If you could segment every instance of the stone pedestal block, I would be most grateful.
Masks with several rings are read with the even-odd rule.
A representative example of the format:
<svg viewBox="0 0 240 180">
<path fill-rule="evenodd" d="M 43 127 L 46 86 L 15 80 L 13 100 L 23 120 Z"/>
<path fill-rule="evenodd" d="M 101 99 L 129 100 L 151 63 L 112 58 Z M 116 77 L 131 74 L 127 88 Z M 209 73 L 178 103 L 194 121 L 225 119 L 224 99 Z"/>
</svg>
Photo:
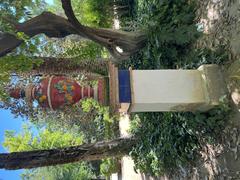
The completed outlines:
<svg viewBox="0 0 240 180">
<path fill-rule="evenodd" d="M 216 65 L 203 65 L 197 70 L 134 70 L 130 71 L 131 81 L 131 86 L 132 98 L 130 110 L 132 112 L 146 112 L 169 111 L 206 111 L 219 104 L 219 100 L 226 92 L 226 88 L 220 68 Z"/>
<path fill-rule="evenodd" d="M 110 64 L 109 68 L 110 70 L 110 106 L 113 112 L 146 112 L 181 111 L 207 111 L 220 103 L 219 99 L 227 93 L 226 84 L 225 84 L 223 75 L 219 66 L 217 65 L 203 65 L 195 70 L 122 70 L 118 70 L 114 65 Z"/>
</svg>

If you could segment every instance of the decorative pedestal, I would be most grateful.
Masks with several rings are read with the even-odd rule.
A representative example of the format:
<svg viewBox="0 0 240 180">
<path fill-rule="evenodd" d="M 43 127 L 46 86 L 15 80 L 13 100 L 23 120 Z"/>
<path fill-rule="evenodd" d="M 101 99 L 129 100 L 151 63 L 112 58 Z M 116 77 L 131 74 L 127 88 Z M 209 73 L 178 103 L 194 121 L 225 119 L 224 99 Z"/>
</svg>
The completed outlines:
<svg viewBox="0 0 240 180">
<path fill-rule="evenodd" d="M 120 111 L 127 112 L 146 112 L 169 111 L 206 111 L 219 104 L 219 99 L 226 94 L 226 87 L 219 66 L 215 65 L 204 65 L 195 70 L 130 70 L 117 70 L 116 67 L 113 67 L 115 74 L 111 74 L 112 81 L 115 80 L 114 88 L 110 83 L 110 86 L 114 93 L 115 103 L 114 108 L 120 107 Z"/>
<path fill-rule="evenodd" d="M 35 85 L 28 84 L 25 88 L 14 88 L 9 91 L 11 97 L 18 99 L 21 98 L 25 98 L 31 104 L 33 100 L 37 100 L 40 106 L 44 108 L 49 108 L 53 110 L 67 106 L 70 106 L 78 102 L 82 99 L 89 98 L 94 98 L 100 103 L 106 105 L 110 105 L 112 112 L 146 112 L 169 111 L 205 111 L 219 104 L 219 99 L 226 94 L 226 88 L 220 68 L 216 65 L 204 65 L 196 70 L 118 70 L 113 64 L 109 63 L 109 80 L 102 78 L 98 79 L 97 85 L 94 87 L 80 85 L 75 81 L 63 76 L 50 76 L 42 79 L 40 83 Z"/>
</svg>

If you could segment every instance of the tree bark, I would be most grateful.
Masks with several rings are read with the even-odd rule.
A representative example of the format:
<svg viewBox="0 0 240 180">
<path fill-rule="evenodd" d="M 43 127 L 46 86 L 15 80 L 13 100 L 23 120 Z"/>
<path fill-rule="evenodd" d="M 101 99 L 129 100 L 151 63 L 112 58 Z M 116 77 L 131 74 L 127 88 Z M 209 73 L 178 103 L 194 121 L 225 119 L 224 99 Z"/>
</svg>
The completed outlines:
<svg viewBox="0 0 240 180">
<path fill-rule="evenodd" d="M 0 34 L 0 57 L 1 57 L 12 51 L 14 49 L 23 43 L 23 41 L 16 38 L 15 36 L 8 33 L 2 33 L 4 34 Z"/>
<path fill-rule="evenodd" d="M 102 159 L 107 157 L 120 156 L 127 154 L 131 149 L 131 148 L 136 142 L 135 138 L 128 137 L 130 138 L 119 138 L 114 140 L 98 142 L 93 144 L 89 144 L 71 147 L 59 149 L 41 150 L 25 152 L 21 152 L 7 153 L 0 154 L 0 168 L 3 169 L 13 170 L 22 169 L 28 169 L 41 167 L 48 166 L 52 166 L 61 164 L 70 163 L 87 160 L 88 161 L 97 160 Z"/>
<path fill-rule="evenodd" d="M 49 12 L 44 12 L 40 15 L 33 18 L 23 23 L 17 24 L 13 24 L 18 32 L 23 32 L 30 37 L 37 35 L 42 33 L 49 37 L 62 38 L 67 36 L 71 34 L 76 34 L 94 41 L 98 43 L 108 49 L 112 56 L 118 60 L 124 60 L 129 58 L 133 54 L 145 46 L 146 38 L 145 34 L 134 32 L 128 32 L 118 31 L 110 29 L 101 29 L 87 27 L 80 24 L 74 15 L 71 5 L 71 0 L 62 0 L 62 4 L 66 14 L 68 18 L 68 20 L 62 17 L 56 15 Z M 0 36 L 0 57 L 5 55 L 13 50 L 23 42 L 13 35 L 6 33 Z"/>
<path fill-rule="evenodd" d="M 14 23 L 10 22 L 8 23 L 12 23 L 15 28 L 18 32 L 23 32 L 30 37 L 32 37 L 39 34 L 44 34 L 49 37 L 62 38 L 67 36 L 71 34 L 78 34 L 74 27 L 65 19 L 59 16 L 57 16 L 49 12 L 43 12 L 43 13 L 23 23 Z M 0 57 L 5 55 L 13 50 L 17 47 L 22 43 L 25 41 L 19 39 L 15 36 L 11 34 L 7 33 L 4 33 L 0 35 Z M 85 37 L 84 36 L 83 33 L 81 36 Z"/>
<path fill-rule="evenodd" d="M 40 57 L 43 61 L 43 63 L 38 66 L 37 65 L 33 67 L 33 70 L 34 74 L 74 74 L 81 73 L 90 74 L 107 75 L 108 73 L 108 66 L 109 60 L 102 59 L 88 60 L 79 60 L 79 62 L 77 58 L 64 58 L 44 57 Z"/>
</svg>

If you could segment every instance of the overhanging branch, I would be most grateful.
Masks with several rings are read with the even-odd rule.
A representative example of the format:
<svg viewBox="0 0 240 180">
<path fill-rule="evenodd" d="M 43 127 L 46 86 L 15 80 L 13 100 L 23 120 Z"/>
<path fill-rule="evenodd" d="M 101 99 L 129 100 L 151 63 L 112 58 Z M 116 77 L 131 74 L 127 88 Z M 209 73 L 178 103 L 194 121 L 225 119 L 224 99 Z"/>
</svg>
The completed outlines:
<svg viewBox="0 0 240 180">
<path fill-rule="evenodd" d="M 4 34 L 0 35 L 0 57 L 4 56 L 8 53 L 9 53 L 14 49 L 20 45 L 20 44 L 24 42 L 23 41 L 18 39 L 13 35 L 9 33 L 2 33 Z"/>
<path fill-rule="evenodd" d="M 145 35 L 136 33 L 130 33 L 118 31 L 116 31 L 108 29 L 100 29 L 92 28 L 85 26 L 84 26 L 79 22 L 74 14 L 71 3 L 71 0 L 61 0 L 62 4 L 62 6 L 64 10 L 69 22 L 80 32 L 84 33 L 87 37 L 87 38 L 92 40 L 102 45 L 109 50 L 113 57 L 117 59 L 122 60 L 128 59 L 131 55 L 135 53 L 144 46 L 145 46 L 146 39 Z M 123 50 L 124 51 L 120 52 L 116 49 L 119 48 Z"/>
<path fill-rule="evenodd" d="M 49 12 L 45 12 L 23 23 L 17 24 L 15 25 L 18 32 L 23 32 L 30 37 L 40 34 L 44 34 L 49 37 L 62 38 L 67 36 L 71 34 L 76 34 L 93 41 L 105 47 L 112 55 L 116 60 L 116 62 L 127 59 L 133 54 L 139 51 L 145 44 L 146 40 L 146 36 L 140 33 L 132 32 L 115 31 L 111 29 L 98 29 L 84 26 L 78 21 L 73 12 L 70 0 L 62 0 L 62 4 L 66 14 L 68 18 L 68 20 L 62 17 L 56 15 Z M 5 55 L 13 50 L 20 45 L 23 41 L 18 39 L 13 35 L 6 33 L 0 36 L 0 57 Z M 118 50 L 120 48 L 122 52 Z"/>
<path fill-rule="evenodd" d="M 85 37 L 85 35 L 83 34 L 79 34 L 71 24 L 66 19 L 56 15 L 49 12 L 45 12 L 23 23 L 16 24 L 15 22 L 14 26 L 18 32 L 23 32 L 30 37 L 32 37 L 39 34 L 44 34 L 49 37 L 62 38 L 67 36 L 71 34 L 77 34 L 83 36 L 81 37 Z M 3 33 L 0 37 L 0 57 L 4 56 L 8 53 L 15 49 L 17 47 L 22 43 L 23 43 L 23 40 L 20 40 L 15 36 L 9 33 Z"/>
</svg>

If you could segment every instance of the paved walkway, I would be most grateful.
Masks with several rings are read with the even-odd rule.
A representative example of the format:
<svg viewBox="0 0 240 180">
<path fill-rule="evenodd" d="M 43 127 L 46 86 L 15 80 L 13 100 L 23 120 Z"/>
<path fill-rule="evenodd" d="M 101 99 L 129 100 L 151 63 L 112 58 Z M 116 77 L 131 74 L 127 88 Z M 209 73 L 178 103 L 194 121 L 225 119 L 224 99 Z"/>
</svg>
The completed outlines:
<svg viewBox="0 0 240 180">
<path fill-rule="evenodd" d="M 133 160 L 129 157 L 128 156 L 124 156 L 121 161 L 122 169 L 121 168 L 122 174 L 122 180 L 141 180 L 141 174 L 137 174 L 134 170 L 134 164 Z M 130 133 L 128 131 L 130 127 L 130 122 L 129 115 L 125 114 L 124 114 L 122 115 L 121 115 L 119 123 L 120 134 L 122 137 L 126 137 L 130 135 Z"/>
</svg>

